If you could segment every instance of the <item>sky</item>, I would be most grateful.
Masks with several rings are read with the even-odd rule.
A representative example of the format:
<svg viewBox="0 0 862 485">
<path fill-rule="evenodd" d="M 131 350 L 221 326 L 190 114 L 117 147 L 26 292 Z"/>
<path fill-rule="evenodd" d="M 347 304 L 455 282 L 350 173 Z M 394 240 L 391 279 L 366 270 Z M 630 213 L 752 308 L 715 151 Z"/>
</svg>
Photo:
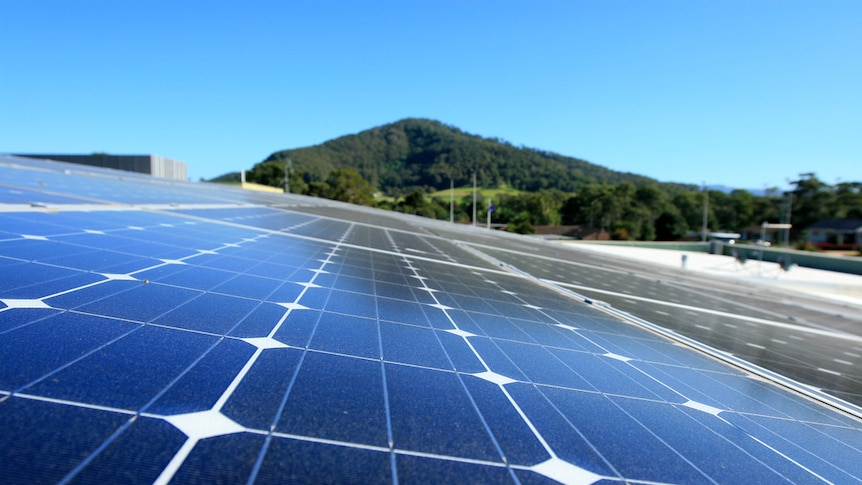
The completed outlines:
<svg viewBox="0 0 862 485">
<path fill-rule="evenodd" d="M 155 154 L 186 162 L 192 181 L 250 168 L 275 151 L 314 145 L 409 117 L 432 118 L 470 133 L 583 159 L 614 170 L 645 175 L 662 181 L 756 189 L 784 187 L 809 171 L 828 184 L 862 180 L 862 4 L 857 0 L 408 0 L 208 1 L 189 0 L 0 0 L 0 153 Z"/>
</svg>

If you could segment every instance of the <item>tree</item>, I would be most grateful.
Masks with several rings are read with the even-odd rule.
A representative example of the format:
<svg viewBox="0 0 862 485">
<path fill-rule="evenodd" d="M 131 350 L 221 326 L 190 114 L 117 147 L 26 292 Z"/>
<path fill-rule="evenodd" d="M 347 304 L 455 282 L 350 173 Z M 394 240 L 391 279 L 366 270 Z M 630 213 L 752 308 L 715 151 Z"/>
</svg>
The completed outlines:
<svg viewBox="0 0 862 485">
<path fill-rule="evenodd" d="M 792 197 L 792 209 L 791 222 L 795 225 L 794 229 L 802 230 L 820 219 L 834 217 L 835 199 L 835 194 L 830 186 L 817 179 L 813 173 L 804 174 L 802 179 L 793 182 L 795 188 L 789 193 Z"/>
<path fill-rule="evenodd" d="M 664 210 L 667 205 L 667 194 L 654 184 L 638 187 L 634 194 L 634 203 L 627 212 L 626 218 L 635 221 L 639 227 L 635 237 L 642 240 L 654 240 L 656 237 L 656 220 Z"/>
<path fill-rule="evenodd" d="M 702 193 L 697 191 L 680 191 L 672 197 L 672 205 L 678 210 L 681 217 L 685 220 L 687 227 L 691 230 L 699 231 L 702 226 L 703 209 L 704 197 Z"/>
<path fill-rule="evenodd" d="M 566 193 L 554 190 L 543 190 L 538 192 L 514 196 L 500 196 L 496 204 L 497 210 L 495 214 L 495 220 L 504 223 L 514 221 L 518 218 L 526 217 L 532 225 L 559 225 L 561 221 L 561 209 L 566 198 Z M 487 207 L 487 202 L 482 207 Z"/>
<path fill-rule="evenodd" d="M 742 231 L 749 226 L 756 225 L 760 223 L 755 216 L 755 197 L 749 192 L 745 190 L 735 190 L 731 192 L 731 202 L 735 216 L 735 223 L 734 230 Z"/>
<path fill-rule="evenodd" d="M 326 180 L 326 198 L 361 205 L 371 206 L 373 202 L 373 198 L 374 188 L 356 172 L 350 169 L 339 169 L 333 171 Z"/>
<path fill-rule="evenodd" d="M 438 202 L 433 199 L 426 198 L 424 193 L 420 189 L 415 189 L 401 200 L 392 209 L 400 212 L 418 215 L 425 217 L 441 219 L 448 217 L 448 206 L 445 210 Z"/>
<path fill-rule="evenodd" d="M 264 164 L 259 164 L 252 168 L 252 170 L 246 172 L 246 179 L 248 182 L 271 186 L 274 187 L 283 187 L 284 173 L 284 165 L 280 163 L 262 163 Z"/>
<path fill-rule="evenodd" d="M 530 223 L 530 214 L 526 212 L 520 212 L 506 227 L 506 231 L 521 234 L 535 234 L 535 227 Z"/>
<path fill-rule="evenodd" d="M 862 218 L 862 183 L 856 182 L 846 183 L 838 183 L 835 188 L 835 202 L 836 206 L 833 211 L 835 217 L 844 218 Z"/>
<path fill-rule="evenodd" d="M 657 219 L 655 225 L 655 229 L 656 239 L 662 241 L 672 241 L 682 239 L 688 234 L 689 228 L 685 220 L 676 208 L 671 208 L 660 215 Z"/>
<path fill-rule="evenodd" d="M 602 201 L 605 193 L 609 188 L 601 184 L 587 184 L 580 189 L 576 194 L 568 199 L 562 207 L 561 213 L 561 218 L 564 224 L 578 224 L 585 225 L 592 228 L 599 227 L 604 227 L 604 223 Z"/>
</svg>

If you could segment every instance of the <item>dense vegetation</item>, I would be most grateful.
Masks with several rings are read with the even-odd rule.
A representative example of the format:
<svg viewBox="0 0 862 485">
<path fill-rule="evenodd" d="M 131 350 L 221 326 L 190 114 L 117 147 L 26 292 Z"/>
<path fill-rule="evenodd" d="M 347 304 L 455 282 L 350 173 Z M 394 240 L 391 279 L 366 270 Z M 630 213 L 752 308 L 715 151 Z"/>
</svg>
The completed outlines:
<svg viewBox="0 0 862 485">
<path fill-rule="evenodd" d="M 708 200 L 708 228 L 712 231 L 741 232 L 764 221 L 784 223 L 791 212 L 795 238 L 802 238 L 805 228 L 819 219 L 836 217 L 862 218 L 862 184 L 853 181 L 830 186 L 808 173 L 795 183 L 792 192 L 779 193 L 776 188 L 759 197 L 744 190 L 703 192 L 693 186 L 660 182 L 643 176 L 617 172 L 574 158 L 528 148 L 519 148 L 501 140 L 478 137 L 433 120 L 408 119 L 330 141 L 318 146 L 276 152 L 247 173 L 247 181 L 283 187 L 288 158 L 291 162 L 288 187 L 293 192 L 368 205 L 440 219 L 449 219 L 450 204 L 447 190 L 450 182 L 461 187 L 471 186 L 474 169 L 480 188 L 509 188 L 494 195 L 493 223 L 506 224 L 509 230 L 528 233 L 537 225 L 577 225 L 602 231 L 617 239 L 674 240 L 697 236 L 703 225 L 704 202 Z M 454 202 L 454 218 L 461 223 L 472 220 L 473 196 L 460 196 Z M 489 201 L 480 195 L 477 219 L 484 222 Z M 239 177 L 233 173 L 222 177 L 226 182 Z"/>
<path fill-rule="evenodd" d="M 614 239 L 663 240 L 678 240 L 698 237 L 703 225 L 704 206 L 706 202 L 709 231 L 744 232 L 749 229 L 756 236 L 761 222 L 786 222 L 789 214 L 794 227 L 793 238 L 803 240 L 807 226 L 823 218 L 862 218 L 862 183 L 842 183 L 832 186 L 823 183 L 812 174 L 795 182 L 792 192 L 782 193 L 772 190 L 764 196 L 756 196 L 745 190 L 735 190 L 729 193 L 716 190 L 700 191 L 649 184 L 638 186 L 626 181 L 619 184 L 590 183 L 573 193 L 551 190 L 515 195 L 499 195 L 492 201 L 495 208 L 492 221 L 509 225 L 508 230 L 530 233 L 535 225 L 578 225 L 606 232 Z M 383 204 L 385 208 L 441 219 L 449 217 L 449 199 L 445 197 L 426 197 L 418 190 L 392 204 Z M 472 197 L 461 197 L 455 201 L 456 219 L 462 222 L 471 221 Z M 478 206 L 478 220 L 484 222 L 488 200 L 480 195 Z M 792 199 L 792 205 L 788 215 L 788 204 Z"/>
</svg>

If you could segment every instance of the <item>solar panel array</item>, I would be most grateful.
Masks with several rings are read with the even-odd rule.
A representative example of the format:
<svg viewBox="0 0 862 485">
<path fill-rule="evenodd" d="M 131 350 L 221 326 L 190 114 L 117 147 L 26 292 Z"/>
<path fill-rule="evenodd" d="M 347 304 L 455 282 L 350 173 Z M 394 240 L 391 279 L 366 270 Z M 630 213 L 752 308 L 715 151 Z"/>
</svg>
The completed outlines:
<svg viewBox="0 0 862 485">
<path fill-rule="evenodd" d="M 858 419 L 611 314 L 536 279 L 509 269 L 451 240 L 431 237 L 407 219 L 288 196 L 249 196 L 233 190 L 68 173 L 64 167 L 29 167 L 0 157 L 0 188 L 20 194 L 0 193 L 0 401 L 0 469 L 5 483 L 285 483 L 539 483 L 862 482 L 862 424 Z M 29 193 L 59 197 L 28 208 L 15 196 Z"/>
</svg>

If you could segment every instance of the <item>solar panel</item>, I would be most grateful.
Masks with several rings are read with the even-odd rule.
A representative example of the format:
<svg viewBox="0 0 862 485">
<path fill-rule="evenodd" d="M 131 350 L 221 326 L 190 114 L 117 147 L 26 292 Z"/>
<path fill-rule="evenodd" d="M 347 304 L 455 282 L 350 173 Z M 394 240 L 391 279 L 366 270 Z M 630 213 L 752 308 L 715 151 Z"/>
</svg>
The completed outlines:
<svg viewBox="0 0 862 485">
<path fill-rule="evenodd" d="M 754 286 L 742 286 L 737 282 L 723 283 L 719 280 L 704 281 L 700 276 L 683 279 L 679 276 L 614 267 L 599 267 L 583 258 L 578 262 L 497 249 L 483 248 L 488 254 L 515 266 L 526 269 L 535 276 L 646 319 L 724 351 L 862 406 L 862 374 L 859 370 L 862 335 L 858 330 L 862 317 L 859 309 L 842 303 L 833 303 L 799 294 L 792 295 L 777 293 Z"/>
<path fill-rule="evenodd" d="M 451 238 L 431 236 L 440 226 L 415 219 L 342 206 L 293 197 L 261 196 L 253 207 L 235 191 L 143 183 L 133 199 L 123 195 L 123 180 L 65 185 L 71 200 L 100 185 L 96 198 L 122 205 L 63 205 L 25 209 L 12 199 L 0 208 L 0 470 L 6 483 L 183 483 L 188 482 L 537 483 L 854 482 L 862 480 L 862 424 L 852 413 L 803 395 L 630 319 L 586 302 L 556 285 L 511 269 Z M 4 187 L 40 190 L 31 168 L 0 161 Z M 462 239 L 510 242 L 465 227 Z M 209 195 L 176 203 L 172 197 L 185 191 Z M 129 203 L 162 204 L 141 209 Z"/>
</svg>

